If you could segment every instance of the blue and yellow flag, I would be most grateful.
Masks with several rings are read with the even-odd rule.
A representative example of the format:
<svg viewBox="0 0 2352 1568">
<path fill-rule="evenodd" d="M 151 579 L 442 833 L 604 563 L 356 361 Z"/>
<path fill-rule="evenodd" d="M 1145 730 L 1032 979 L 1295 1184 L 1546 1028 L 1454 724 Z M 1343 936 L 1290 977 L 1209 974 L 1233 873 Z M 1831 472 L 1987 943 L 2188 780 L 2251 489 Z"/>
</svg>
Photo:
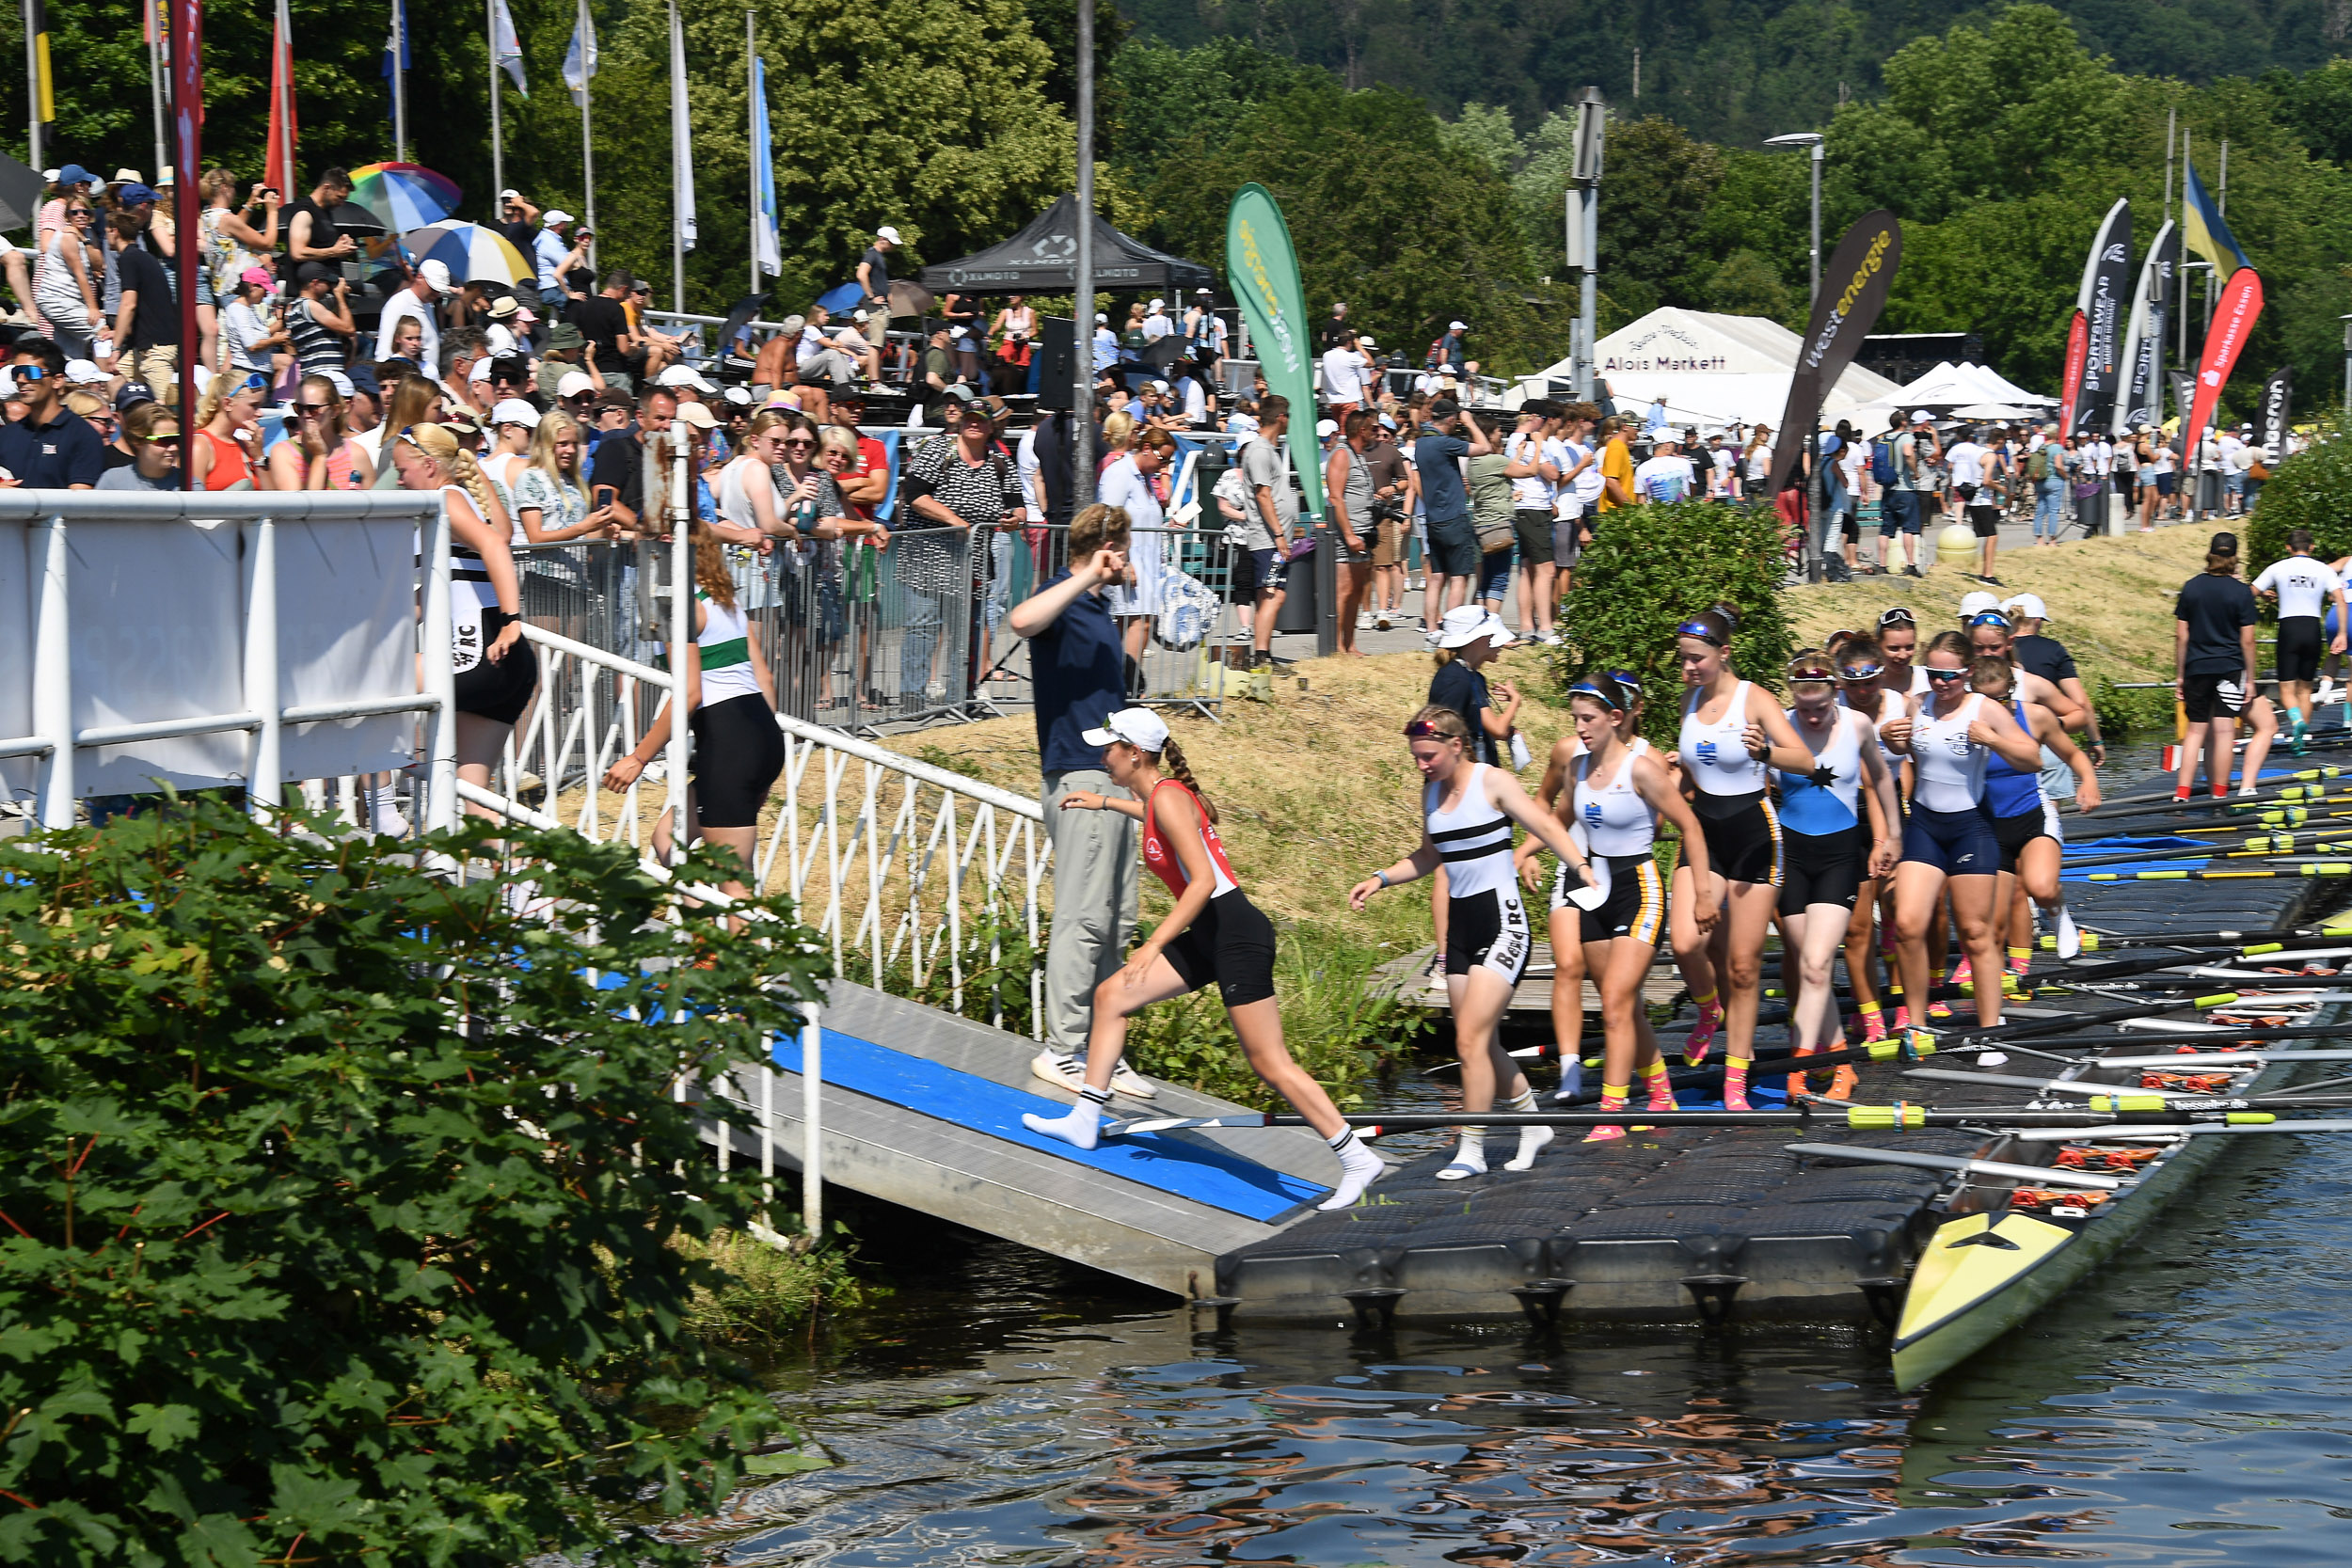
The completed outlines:
<svg viewBox="0 0 2352 1568">
<path fill-rule="evenodd" d="M 2214 264 L 2217 278 L 2226 280 L 2237 268 L 2250 264 L 2231 231 L 2220 212 L 2203 187 L 2192 166 L 2185 167 L 2182 231 L 2187 247 Z"/>
</svg>

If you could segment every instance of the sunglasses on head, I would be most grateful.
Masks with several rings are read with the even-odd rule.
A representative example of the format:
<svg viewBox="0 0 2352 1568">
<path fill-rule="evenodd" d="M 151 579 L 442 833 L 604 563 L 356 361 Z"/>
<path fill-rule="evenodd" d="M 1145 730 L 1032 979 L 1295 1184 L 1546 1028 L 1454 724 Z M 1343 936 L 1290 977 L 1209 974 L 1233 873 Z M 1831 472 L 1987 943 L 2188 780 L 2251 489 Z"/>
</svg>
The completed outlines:
<svg viewBox="0 0 2352 1568">
<path fill-rule="evenodd" d="M 1589 682 L 1581 682 L 1570 688 L 1570 696 L 1589 696 L 1613 711 L 1624 711 L 1622 704 L 1597 685 Z"/>
<path fill-rule="evenodd" d="M 1857 668 L 1840 669 L 1840 678 L 1849 682 L 1861 683 L 1875 680 L 1881 673 L 1883 667 L 1877 663 Z"/>
<path fill-rule="evenodd" d="M 257 372 L 248 373 L 235 390 L 239 392 L 266 391 L 271 384 L 269 378 L 266 374 Z"/>
<path fill-rule="evenodd" d="M 1881 628 L 1900 624 L 1915 624 L 1915 618 L 1911 610 L 1906 607 L 1894 607 L 1883 612 L 1877 622 Z"/>
<path fill-rule="evenodd" d="M 2006 630 L 2010 627 L 2010 622 L 2006 616 L 1996 611 L 1982 611 L 1970 618 L 1968 625 L 1971 629 L 1985 626 L 1992 626 Z"/>
<path fill-rule="evenodd" d="M 1428 739 L 1440 740 L 1454 738 L 1445 734 L 1435 721 L 1423 720 L 1416 720 L 1407 722 L 1402 733 L 1409 739 Z"/>
<path fill-rule="evenodd" d="M 1723 645 L 1722 633 L 1706 622 L 1692 620 L 1680 624 L 1677 628 L 1677 635 L 1694 638 L 1718 647 Z"/>
<path fill-rule="evenodd" d="M 1930 667 L 1925 672 L 1931 681 L 1941 682 L 1957 681 L 1965 678 L 1967 672 L 1963 670 L 1947 670 Z"/>
</svg>

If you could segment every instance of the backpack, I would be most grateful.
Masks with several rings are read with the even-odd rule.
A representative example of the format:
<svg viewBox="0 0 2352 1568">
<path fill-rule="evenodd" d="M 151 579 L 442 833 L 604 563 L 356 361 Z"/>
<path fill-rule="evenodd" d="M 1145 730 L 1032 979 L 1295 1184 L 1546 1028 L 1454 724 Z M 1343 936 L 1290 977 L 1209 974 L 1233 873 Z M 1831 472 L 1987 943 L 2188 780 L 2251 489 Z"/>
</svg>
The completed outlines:
<svg viewBox="0 0 2352 1568">
<path fill-rule="evenodd" d="M 1216 626 L 1221 606 L 1216 594 L 1197 579 L 1180 571 L 1169 571 L 1162 582 L 1160 592 L 1162 608 L 1153 632 L 1160 645 L 1181 653 L 1200 645 Z"/>
<path fill-rule="evenodd" d="M 2028 456 L 2026 464 L 2026 475 L 2029 480 L 2039 483 L 2051 476 L 2050 443 L 2044 441 L 2042 445 L 2036 447 Z"/>
<path fill-rule="evenodd" d="M 1891 442 L 1882 439 L 1871 443 L 1869 450 L 1869 468 L 1872 482 L 1883 488 L 1890 488 L 1898 483 L 1899 475 Z"/>
</svg>

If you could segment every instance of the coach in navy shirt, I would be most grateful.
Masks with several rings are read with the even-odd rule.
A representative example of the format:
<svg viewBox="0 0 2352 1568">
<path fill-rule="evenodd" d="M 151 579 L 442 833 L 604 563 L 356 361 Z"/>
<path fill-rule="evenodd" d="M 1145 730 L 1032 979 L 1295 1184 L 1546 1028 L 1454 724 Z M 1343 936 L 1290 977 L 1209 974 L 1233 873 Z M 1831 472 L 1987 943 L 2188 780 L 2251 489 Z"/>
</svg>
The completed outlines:
<svg viewBox="0 0 2352 1568">
<path fill-rule="evenodd" d="M 48 339 L 26 339 L 15 347 L 10 372 L 26 409 L 25 417 L 0 424 L 0 467 L 6 468 L 16 485 L 29 488 L 92 489 L 104 467 L 104 443 L 92 427 L 64 405 L 64 357 L 60 347 Z"/>
</svg>

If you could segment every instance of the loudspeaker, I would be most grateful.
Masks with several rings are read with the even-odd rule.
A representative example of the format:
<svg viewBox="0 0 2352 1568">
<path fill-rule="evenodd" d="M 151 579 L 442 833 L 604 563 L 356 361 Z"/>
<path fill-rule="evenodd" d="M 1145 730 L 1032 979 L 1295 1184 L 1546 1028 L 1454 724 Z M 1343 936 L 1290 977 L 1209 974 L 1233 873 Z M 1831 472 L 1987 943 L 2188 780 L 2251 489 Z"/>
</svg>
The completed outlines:
<svg viewBox="0 0 2352 1568">
<path fill-rule="evenodd" d="M 1073 323 L 1070 319 L 1047 316 L 1041 320 L 1037 351 L 1040 363 L 1037 405 L 1041 409 L 1069 410 L 1073 406 L 1074 392 L 1074 370 Z"/>
</svg>

